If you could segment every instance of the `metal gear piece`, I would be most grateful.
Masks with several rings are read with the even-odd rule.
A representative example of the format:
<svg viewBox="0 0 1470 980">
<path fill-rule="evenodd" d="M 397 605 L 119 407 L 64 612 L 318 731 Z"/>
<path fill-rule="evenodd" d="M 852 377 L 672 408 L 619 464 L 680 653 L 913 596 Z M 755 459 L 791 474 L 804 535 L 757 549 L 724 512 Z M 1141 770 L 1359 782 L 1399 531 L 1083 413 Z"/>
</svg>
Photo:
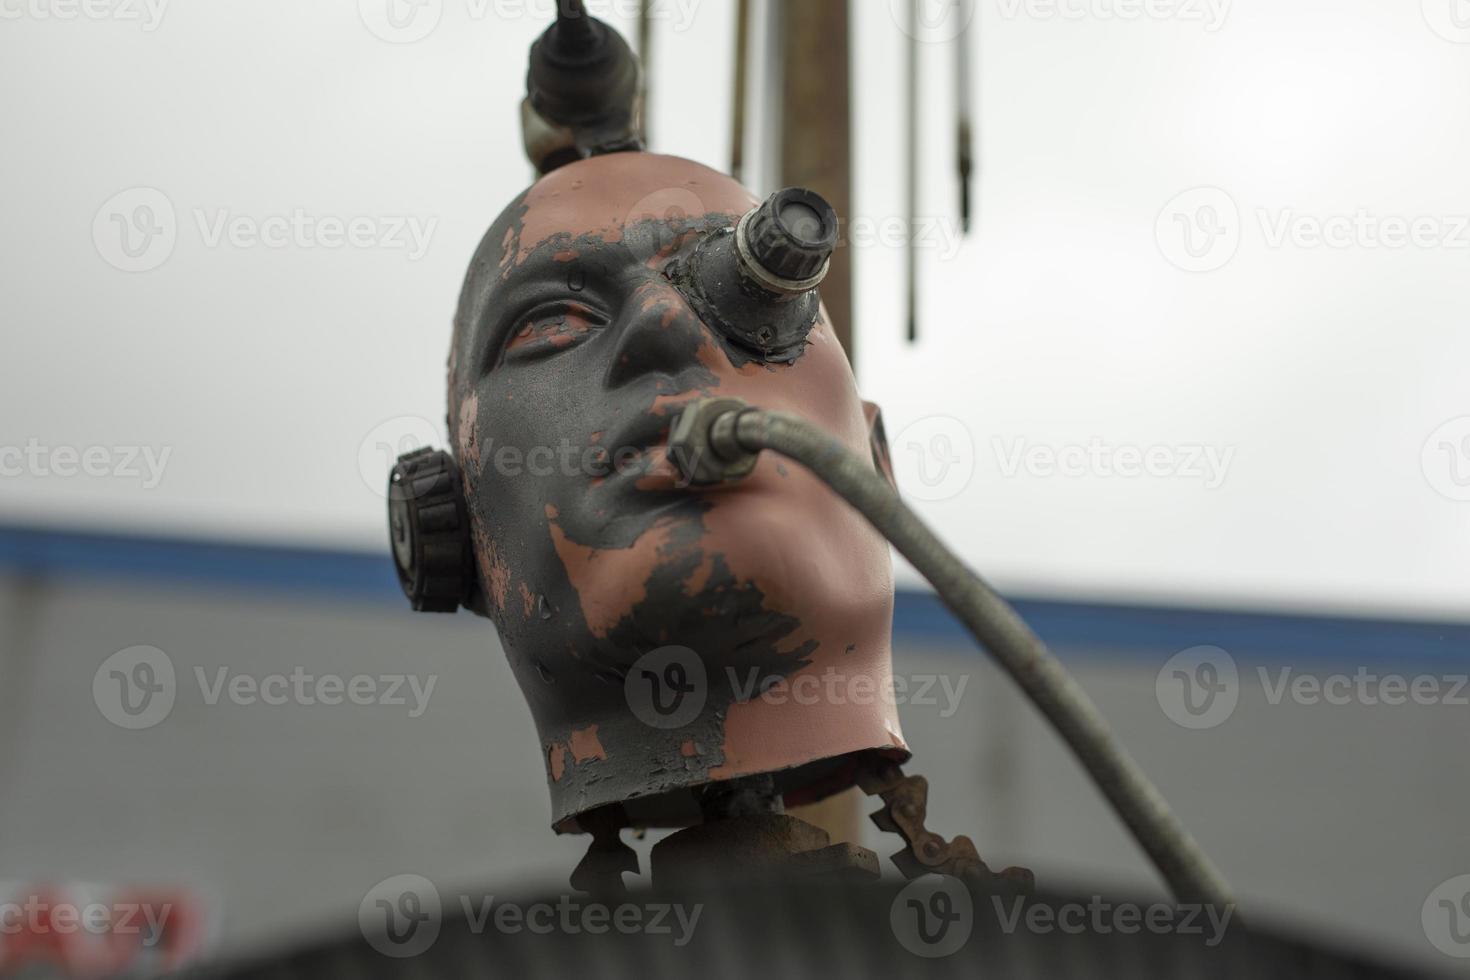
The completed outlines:
<svg viewBox="0 0 1470 980">
<path fill-rule="evenodd" d="M 571 874 L 570 882 L 575 890 L 592 895 L 622 896 L 628 892 L 622 877 L 623 873 L 639 874 L 640 868 L 638 854 L 619 836 L 624 822 L 620 814 L 606 811 L 594 811 L 581 817 L 580 824 L 593 838 L 588 850 Z"/>
<path fill-rule="evenodd" d="M 959 836 L 950 841 L 926 829 L 928 782 L 923 776 L 906 776 L 898 766 L 888 766 L 878 771 L 866 773 L 859 779 L 859 785 L 866 794 L 879 796 L 885 804 L 883 808 L 871 814 L 870 818 L 879 829 L 898 834 L 908 845 L 890 858 L 905 877 L 912 879 L 926 873 L 940 873 L 981 883 L 991 888 L 1000 885 L 1028 893 L 1034 889 L 1034 875 L 1029 869 L 1013 866 L 996 873 L 982 860 L 969 836 Z"/>
</svg>

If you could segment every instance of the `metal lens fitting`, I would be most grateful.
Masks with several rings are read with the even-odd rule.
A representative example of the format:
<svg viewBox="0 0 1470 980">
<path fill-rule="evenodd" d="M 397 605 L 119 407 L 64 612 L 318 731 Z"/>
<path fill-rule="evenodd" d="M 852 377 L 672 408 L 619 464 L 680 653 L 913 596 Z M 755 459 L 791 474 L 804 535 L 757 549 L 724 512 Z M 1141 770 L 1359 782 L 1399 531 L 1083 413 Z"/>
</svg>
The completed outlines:
<svg viewBox="0 0 1470 980">
<path fill-rule="evenodd" d="M 818 287 L 826 275 L 838 236 L 837 218 L 832 206 L 812 190 L 789 188 L 777 192 L 739 219 L 735 227 L 709 236 L 698 247 L 686 267 L 673 276 L 703 320 L 724 334 L 731 342 L 768 362 L 790 361 L 800 355 L 820 310 Z"/>
<path fill-rule="evenodd" d="M 803 188 L 789 188 L 775 193 L 757 208 L 743 216 L 736 229 L 736 241 L 742 271 L 765 288 L 779 295 L 795 295 L 815 289 L 826 276 L 838 236 L 837 217 L 831 205 L 814 192 Z"/>
</svg>

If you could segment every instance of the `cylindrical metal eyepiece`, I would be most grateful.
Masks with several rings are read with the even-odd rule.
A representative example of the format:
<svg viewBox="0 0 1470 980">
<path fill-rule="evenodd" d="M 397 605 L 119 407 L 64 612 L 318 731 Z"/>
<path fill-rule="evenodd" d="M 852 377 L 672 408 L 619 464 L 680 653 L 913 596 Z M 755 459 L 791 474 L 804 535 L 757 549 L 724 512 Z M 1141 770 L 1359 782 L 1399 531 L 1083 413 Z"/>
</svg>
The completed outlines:
<svg viewBox="0 0 1470 980">
<path fill-rule="evenodd" d="M 740 219 L 734 229 L 712 234 L 701 243 L 687 264 L 680 264 L 669 272 L 704 321 L 741 348 L 766 361 L 785 362 L 799 357 L 821 309 L 817 288 L 825 276 L 838 238 L 838 223 L 834 208 L 814 192 L 803 188 L 789 188 L 776 193 Z"/>
<path fill-rule="evenodd" d="M 737 244 L 745 271 L 767 288 L 785 294 L 801 293 L 817 287 L 825 276 L 838 239 L 837 215 L 831 205 L 814 192 L 803 188 L 787 188 L 774 194 L 741 220 L 737 233 Z"/>
</svg>

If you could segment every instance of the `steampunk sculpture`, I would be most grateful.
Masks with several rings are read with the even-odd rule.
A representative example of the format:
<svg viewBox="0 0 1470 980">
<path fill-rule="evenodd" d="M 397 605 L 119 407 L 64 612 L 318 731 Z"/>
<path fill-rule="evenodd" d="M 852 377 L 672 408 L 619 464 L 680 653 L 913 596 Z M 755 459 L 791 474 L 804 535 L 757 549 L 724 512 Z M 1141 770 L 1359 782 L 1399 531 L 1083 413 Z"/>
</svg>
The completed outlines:
<svg viewBox="0 0 1470 980">
<path fill-rule="evenodd" d="M 769 204 L 736 229 L 758 202 L 733 181 L 691 161 L 622 151 L 565 165 L 515 200 L 492 227 L 472 264 L 459 309 L 449 375 L 450 428 L 469 506 L 478 594 L 470 597 L 495 623 L 540 731 L 558 830 L 576 829 L 579 818 L 601 807 L 620 805 L 631 821 L 655 826 L 681 825 L 699 813 L 690 792 L 715 782 L 770 773 L 789 802 L 814 799 L 853 784 L 860 769 L 908 758 L 892 706 L 802 706 L 738 694 L 741 683 L 756 691 L 799 672 L 831 669 L 888 681 L 893 581 L 887 545 L 881 535 L 801 469 L 762 458 L 747 481 L 706 490 L 687 487 L 666 454 L 670 431 L 685 406 L 697 399 L 730 395 L 800 413 L 864 453 L 878 438 L 876 414 L 864 411 L 848 363 L 808 288 L 795 297 L 765 296 L 743 281 L 732 243 L 763 223 L 794 252 L 805 246 Z M 807 322 L 772 330 L 782 342 L 775 350 L 723 332 L 710 295 L 725 286 L 752 307 L 807 307 Z M 558 463 L 506 474 L 495 453 L 509 445 L 533 460 L 536 447 L 555 448 Z M 836 230 L 829 210 L 807 248 L 819 268 Z M 644 694 L 651 709 L 693 714 L 677 726 L 655 727 L 639 708 Z M 675 217 L 651 213 L 639 202 L 664 200 L 671 188 L 688 202 Z"/>
<path fill-rule="evenodd" d="M 639 138 L 638 67 L 620 36 L 565 0 L 556 23 L 533 46 L 523 118 L 526 150 L 542 176 L 496 219 L 471 262 L 456 317 L 447 382 L 452 454 L 424 449 L 401 459 L 392 476 L 390 515 L 394 554 L 405 593 L 420 611 L 471 610 L 493 620 L 539 734 L 556 832 L 593 834 L 593 847 L 572 878 L 580 888 L 616 887 L 637 862 L 618 836 L 622 827 L 686 827 L 654 848 L 654 878 L 674 879 L 709 861 L 876 875 L 877 857 L 783 813 L 855 785 L 885 802 L 873 820 L 908 843 L 894 860 L 908 876 L 934 870 L 992 879 L 967 837 L 949 842 L 924 828 L 927 783 L 898 769 L 910 756 L 891 697 L 770 697 L 807 679 L 881 694 L 891 685 L 892 540 L 1048 714 L 1180 892 L 1218 898 L 1224 888 L 1129 760 L 1113 747 L 1095 710 L 1025 625 L 909 513 L 895 495 L 879 411 L 859 398 L 853 374 L 817 293 L 839 234 L 834 210 L 812 191 L 789 187 L 762 202 L 732 179 L 691 161 L 645 152 Z M 1025 887 L 1030 873 L 1010 868 L 1003 880 Z"/>
</svg>

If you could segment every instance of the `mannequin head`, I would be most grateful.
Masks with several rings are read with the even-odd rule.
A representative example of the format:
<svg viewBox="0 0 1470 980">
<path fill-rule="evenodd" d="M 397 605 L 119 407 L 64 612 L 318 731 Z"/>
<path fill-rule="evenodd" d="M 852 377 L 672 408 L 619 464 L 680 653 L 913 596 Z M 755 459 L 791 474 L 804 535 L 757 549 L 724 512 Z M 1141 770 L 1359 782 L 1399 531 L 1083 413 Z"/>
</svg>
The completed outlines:
<svg viewBox="0 0 1470 980">
<path fill-rule="evenodd" d="M 859 400 L 849 364 L 822 310 L 798 356 L 778 364 L 737 345 L 702 321 L 678 284 L 678 270 L 704 236 L 723 233 L 759 201 L 728 177 L 686 160 L 635 151 L 593 157 L 554 170 L 513 201 L 492 226 L 471 264 L 458 309 L 449 369 L 449 424 L 467 495 L 479 583 L 476 607 L 494 621 L 539 731 L 557 830 L 574 832 L 589 811 L 619 806 L 627 823 L 670 827 L 695 822 L 703 786 L 744 776 L 771 773 L 788 803 L 808 802 L 851 785 L 861 767 L 908 757 L 890 698 L 851 695 L 890 684 L 893 582 L 888 547 L 882 537 L 803 469 L 766 453 L 746 481 L 712 488 L 683 487 L 664 454 L 670 428 L 684 404 L 699 398 L 735 395 L 758 407 L 798 413 L 884 467 L 887 457 L 876 410 Z M 825 686 L 794 682 L 828 675 Z M 772 683 L 781 696 L 760 695 Z"/>
</svg>

